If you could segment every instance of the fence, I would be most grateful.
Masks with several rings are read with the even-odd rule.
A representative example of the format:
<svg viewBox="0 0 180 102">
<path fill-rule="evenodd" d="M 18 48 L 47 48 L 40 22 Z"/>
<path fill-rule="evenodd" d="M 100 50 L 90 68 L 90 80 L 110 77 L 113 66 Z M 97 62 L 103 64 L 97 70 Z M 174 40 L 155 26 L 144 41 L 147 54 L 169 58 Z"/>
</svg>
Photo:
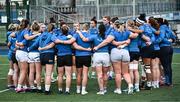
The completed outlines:
<svg viewBox="0 0 180 102">
<path fill-rule="evenodd" d="M 88 4 L 77 4 L 75 10 L 73 11 L 77 13 L 71 14 L 65 14 L 69 17 L 64 17 L 60 14 L 56 13 L 59 12 L 61 12 L 61 7 L 53 5 L 44 5 L 45 7 L 50 8 L 56 11 L 57 12 L 53 12 L 49 10 L 42 8 L 42 6 L 31 5 L 30 9 L 31 11 L 31 19 L 33 20 L 37 20 L 43 22 L 47 22 L 50 17 L 54 17 L 54 18 L 59 20 L 60 19 L 64 20 L 68 22 L 72 22 L 72 20 L 83 22 L 88 22 L 91 18 L 95 16 L 97 17 L 97 7 L 95 1 L 94 3 Z M 176 11 L 180 5 L 175 2 L 148 2 L 144 3 L 139 2 L 135 3 L 135 15 L 139 15 L 141 13 L 145 13 L 149 15 L 154 14 L 160 14 L 165 12 L 169 12 Z M 133 4 L 131 3 L 129 4 L 100 4 L 99 7 L 99 16 L 100 18 L 105 15 L 109 15 L 113 17 L 117 16 L 118 17 L 122 17 L 133 16 Z M 73 19 L 68 19 L 70 18 L 75 18 Z"/>
</svg>

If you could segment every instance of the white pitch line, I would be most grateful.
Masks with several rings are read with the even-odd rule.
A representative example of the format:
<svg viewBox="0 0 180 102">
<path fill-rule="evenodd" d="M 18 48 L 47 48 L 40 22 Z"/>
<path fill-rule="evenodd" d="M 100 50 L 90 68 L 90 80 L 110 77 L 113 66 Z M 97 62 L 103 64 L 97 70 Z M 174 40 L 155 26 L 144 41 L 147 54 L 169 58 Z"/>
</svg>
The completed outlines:
<svg viewBox="0 0 180 102">
<path fill-rule="evenodd" d="M 10 90 L 11 89 L 7 89 L 0 91 L 0 93 L 2 93 Z"/>
</svg>

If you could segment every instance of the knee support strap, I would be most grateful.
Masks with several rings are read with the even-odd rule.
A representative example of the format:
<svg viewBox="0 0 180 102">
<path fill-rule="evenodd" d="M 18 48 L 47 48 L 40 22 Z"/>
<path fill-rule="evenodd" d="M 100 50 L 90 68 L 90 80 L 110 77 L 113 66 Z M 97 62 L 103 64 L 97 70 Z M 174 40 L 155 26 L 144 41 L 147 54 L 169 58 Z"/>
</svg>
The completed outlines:
<svg viewBox="0 0 180 102">
<path fill-rule="evenodd" d="M 146 73 L 149 74 L 151 73 L 150 65 L 145 65 L 144 68 Z"/>
</svg>

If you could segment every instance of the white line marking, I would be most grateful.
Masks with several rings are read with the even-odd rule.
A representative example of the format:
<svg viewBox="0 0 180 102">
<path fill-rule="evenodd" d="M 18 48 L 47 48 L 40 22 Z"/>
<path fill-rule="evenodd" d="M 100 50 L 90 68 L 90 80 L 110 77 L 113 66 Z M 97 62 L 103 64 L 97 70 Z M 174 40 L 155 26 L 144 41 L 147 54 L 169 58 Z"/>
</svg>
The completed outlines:
<svg viewBox="0 0 180 102">
<path fill-rule="evenodd" d="M 0 65 L 4 66 L 8 66 L 10 64 L 0 64 Z"/>
<path fill-rule="evenodd" d="M 2 93 L 10 90 L 11 89 L 7 89 L 0 91 L 0 93 Z"/>
</svg>

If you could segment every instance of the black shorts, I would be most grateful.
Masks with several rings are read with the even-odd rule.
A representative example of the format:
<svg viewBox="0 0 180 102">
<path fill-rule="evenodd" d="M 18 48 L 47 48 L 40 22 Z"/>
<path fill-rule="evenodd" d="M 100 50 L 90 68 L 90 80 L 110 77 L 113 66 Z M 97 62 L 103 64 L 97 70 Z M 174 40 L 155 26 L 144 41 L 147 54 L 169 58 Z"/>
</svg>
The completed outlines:
<svg viewBox="0 0 180 102">
<path fill-rule="evenodd" d="M 159 58 L 160 58 L 160 50 L 154 50 L 153 52 L 152 59 Z"/>
<path fill-rule="evenodd" d="M 133 60 L 138 61 L 139 61 L 140 55 L 140 53 L 138 52 L 129 52 L 130 56 L 130 62 L 135 61 Z"/>
<path fill-rule="evenodd" d="M 54 57 L 55 57 L 54 53 L 41 53 L 40 56 L 41 65 L 52 64 L 54 64 Z"/>
<path fill-rule="evenodd" d="M 68 66 L 72 66 L 72 55 L 67 55 L 63 56 L 57 56 L 57 67 Z"/>
<path fill-rule="evenodd" d="M 141 50 L 141 57 L 144 58 L 152 58 L 153 52 L 152 46 L 145 46 L 147 47 L 143 47 Z"/>
<path fill-rule="evenodd" d="M 76 68 L 83 68 L 83 66 L 90 67 L 91 65 L 91 56 L 76 56 L 76 60 L 75 58 L 76 64 Z"/>
<path fill-rule="evenodd" d="M 16 58 L 16 54 L 14 53 L 12 53 L 11 59 L 13 63 L 14 65 L 14 63 L 18 64 L 18 62 Z"/>
</svg>

